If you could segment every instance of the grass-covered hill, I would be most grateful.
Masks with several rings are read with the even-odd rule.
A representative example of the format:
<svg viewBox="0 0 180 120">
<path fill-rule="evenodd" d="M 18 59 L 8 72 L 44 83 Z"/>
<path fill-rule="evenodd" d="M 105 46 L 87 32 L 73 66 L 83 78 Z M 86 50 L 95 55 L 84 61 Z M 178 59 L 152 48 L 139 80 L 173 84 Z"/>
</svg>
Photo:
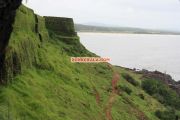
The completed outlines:
<svg viewBox="0 0 180 120">
<path fill-rule="evenodd" d="M 70 56 L 97 56 L 90 52 L 79 42 L 79 38 L 74 30 L 73 20 L 66 18 L 42 17 L 35 14 L 31 9 L 21 6 L 17 11 L 12 33 L 6 50 L 5 65 L 5 76 L 4 83 L 1 83 L 0 90 L 0 120 L 161 120 L 173 120 L 177 119 L 178 111 L 179 107 L 175 105 L 178 103 L 178 95 L 164 84 L 155 82 L 148 84 L 157 87 L 163 84 L 162 88 L 152 92 L 153 88 L 149 88 L 146 86 L 149 79 L 145 81 L 142 77 L 142 74 L 138 74 L 131 70 L 119 67 L 114 67 L 107 63 L 92 64 L 70 63 Z M 165 94 L 161 92 L 166 92 L 173 99 L 166 100 Z M 172 105 L 172 100 L 176 101 L 177 103 Z"/>
</svg>

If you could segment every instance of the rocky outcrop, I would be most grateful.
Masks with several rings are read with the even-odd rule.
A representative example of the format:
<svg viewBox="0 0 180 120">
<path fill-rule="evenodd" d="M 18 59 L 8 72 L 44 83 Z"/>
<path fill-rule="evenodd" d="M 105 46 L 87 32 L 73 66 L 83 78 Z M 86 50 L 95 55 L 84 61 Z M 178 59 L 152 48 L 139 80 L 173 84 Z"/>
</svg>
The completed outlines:
<svg viewBox="0 0 180 120">
<path fill-rule="evenodd" d="M 151 78 L 160 80 L 165 83 L 168 84 L 175 84 L 176 83 L 172 78 L 171 76 L 165 73 L 164 73 L 157 71 L 153 71 L 143 70 L 140 72 L 144 74 L 142 75 L 147 78 Z"/>
<path fill-rule="evenodd" d="M 141 70 L 143 71 L 139 71 L 137 72 L 143 74 L 143 78 L 147 78 L 159 80 L 166 84 L 167 85 L 174 90 L 180 95 L 180 82 L 175 82 L 177 81 L 173 80 L 171 76 L 165 73 L 159 72 L 160 71 L 155 71 Z"/>
<path fill-rule="evenodd" d="M 12 25 L 14 22 L 16 13 L 16 9 L 21 5 L 22 0 L 1 0 L 0 3 L 0 83 L 4 83 L 6 78 L 5 79 L 6 75 L 5 77 L 7 71 L 6 71 L 4 63 L 6 54 L 7 48 L 6 48 L 9 42 L 10 36 L 13 29 Z M 17 60 L 16 55 L 15 53 L 14 56 L 14 63 Z"/>
<path fill-rule="evenodd" d="M 172 89 L 178 93 L 180 96 L 180 81 L 176 81 L 169 75 L 168 74 L 157 71 L 149 71 L 145 69 L 139 70 L 141 69 L 135 69 L 137 68 L 132 69 L 118 66 L 115 67 L 118 67 L 123 68 L 123 69 L 134 72 L 134 73 L 141 74 L 143 79 L 145 78 L 159 80 L 167 85 Z"/>
<path fill-rule="evenodd" d="M 55 33 L 59 35 L 73 37 L 71 36 L 76 36 L 77 34 L 75 31 L 74 23 L 72 18 L 68 18 L 56 17 L 49 17 L 45 16 L 44 19 L 45 17 L 46 27 L 47 27 L 49 31 L 53 31 Z"/>
<path fill-rule="evenodd" d="M 1 35 L 0 40 L 0 50 L 1 56 L 5 51 L 5 49 L 8 43 L 8 41 L 10 37 L 10 35 L 13 29 L 12 25 L 14 21 L 16 12 L 16 9 L 20 6 L 21 2 L 21 0 L 1 0 L 0 3 L 0 37 Z"/>
<path fill-rule="evenodd" d="M 71 53 L 78 51 L 82 52 L 85 48 L 80 45 L 79 39 L 76 32 L 75 32 L 73 19 L 69 18 L 49 17 L 42 17 L 35 14 L 33 10 L 26 7 L 22 5 L 20 6 L 22 0 L 6 0 L 8 1 L 2 0 L 4 1 L 0 1 L 0 55 L 0 84 L 6 84 L 12 81 L 16 75 L 22 73 L 25 69 L 33 67 L 37 67 L 42 68 L 41 62 L 43 61 L 40 54 L 40 48 L 50 39 L 51 31 L 55 36 L 57 33 L 58 39 L 77 47 L 72 47 L 69 49 L 63 48 L 63 50 L 67 50 Z"/>
</svg>

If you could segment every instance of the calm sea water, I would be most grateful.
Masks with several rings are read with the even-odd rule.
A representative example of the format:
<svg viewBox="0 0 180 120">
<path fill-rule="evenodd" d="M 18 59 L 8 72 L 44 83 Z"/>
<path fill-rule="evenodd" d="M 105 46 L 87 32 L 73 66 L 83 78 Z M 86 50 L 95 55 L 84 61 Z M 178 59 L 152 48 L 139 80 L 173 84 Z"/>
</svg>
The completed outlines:
<svg viewBox="0 0 180 120">
<path fill-rule="evenodd" d="M 165 73 L 165 72 L 169 74 L 176 80 L 180 80 L 180 36 L 174 35 L 157 35 L 135 34 L 117 34 L 95 33 L 79 33 L 79 35 L 81 39 L 81 43 L 89 50 L 101 56 L 102 57 L 107 57 L 111 58 L 111 62 L 112 64 L 130 68 L 144 69 L 151 70 L 157 70 Z"/>
</svg>

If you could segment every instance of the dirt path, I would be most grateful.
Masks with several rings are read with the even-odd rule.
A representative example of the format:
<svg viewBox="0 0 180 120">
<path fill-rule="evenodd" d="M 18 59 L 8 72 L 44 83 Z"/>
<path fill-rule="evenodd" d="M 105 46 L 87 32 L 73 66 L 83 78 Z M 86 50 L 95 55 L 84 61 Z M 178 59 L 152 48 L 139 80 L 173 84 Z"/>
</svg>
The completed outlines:
<svg viewBox="0 0 180 120">
<path fill-rule="evenodd" d="M 113 95 L 109 98 L 108 103 L 105 109 L 105 113 L 106 117 L 107 120 L 113 120 L 111 110 L 112 112 L 112 106 L 115 100 L 115 94 Z"/>
<path fill-rule="evenodd" d="M 106 105 L 103 109 L 104 109 L 104 113 L 107 120 L 113 120 L 112 115 L 112 107 L 115 101 L 115 99 L 117 95 L 118 92 L 117 87 L 118 82 L 120 77 L 119 76 L 118 72 L 114 71 L 113 66 L 111 65 L 109 65 L 109 67 L 112 71 L 113 69 L 113 76 L 111 82 L 112 91 L 111 92 Z M 100 98 L 100 94 L 94 86 L 93 90 L 94 89 L 97 106 L 98 104 L 100 108 L 101 106 L 102 108 L 100 101 L 101 103 Z M 103 116 L 104 115 L 100 114 L 100 118 L 103 118 Z"/>
<path fill-rule="evenodd" d="M 96 100 L 96 102 L 100 107 L 100 95 L 98 91 L 97 92 L 96 88 L 94 88 Z"/>
<path fill-rule="evenodd" d="M 118 91 L 117 90 L 117 84 L 119 80 L 119 75 L 116 71 L 113 76 L 113 78 L 111 82 L 112 82 L 112 91 L 110 95 L 108 100 L 107 105 L 105 108 L 106 119 L 109 120 L 113 120 L 112 115 L 111 111 L 112 113 L 112 108 L 113 104 L 115 101 L 116 96 Z"/>
</svg>

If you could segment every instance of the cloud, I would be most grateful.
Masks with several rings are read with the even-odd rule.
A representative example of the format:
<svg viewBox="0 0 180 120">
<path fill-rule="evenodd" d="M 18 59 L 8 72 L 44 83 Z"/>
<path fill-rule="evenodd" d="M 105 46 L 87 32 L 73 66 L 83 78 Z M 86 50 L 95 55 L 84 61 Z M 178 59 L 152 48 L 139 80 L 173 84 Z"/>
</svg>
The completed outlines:
<svg viewBox="0 0 180 120">
<path fill-rule="evenodd" d="M 82 23 L 94 22 L 99 23 L 107 24 L 117 26 L 130 26 L 154 28 L 171 29 L 179 29 L 180 23 L 179 21 L 180 17 L 180 2 L 177 0 L 29 0 L 27 5 L 35 10 L 35 12 L 41 15 L 70 17 L 74 18 L 75 22 Z"/>
</svg>

